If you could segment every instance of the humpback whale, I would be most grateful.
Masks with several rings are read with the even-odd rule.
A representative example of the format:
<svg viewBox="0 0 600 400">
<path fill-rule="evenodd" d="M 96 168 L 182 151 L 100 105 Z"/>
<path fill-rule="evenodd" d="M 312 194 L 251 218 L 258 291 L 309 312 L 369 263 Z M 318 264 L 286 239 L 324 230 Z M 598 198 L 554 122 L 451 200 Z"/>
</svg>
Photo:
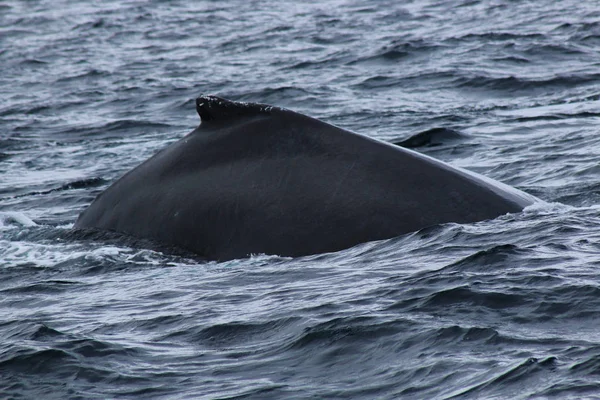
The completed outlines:
<svg viewBox="0 0 600 400">
<path fill-rule="evenodd" d="M 224 261 L 262 253 L 293 257 L 342 250 L 363 242 L 390 238 L 441 223 L 472 223 L 520 211 L 538 199 L 501 183 L 410 150 L 349 131 L 287 109 L 261 104 L 236 102 L 213 96 L 202 96 L 196 99 L 196 108 L 201 120 L 199 127 L 128 172 L 99 195 L 79 216 L 73 228 L 116 232 L 185 249 L 209 260 Z"/>
</svg>

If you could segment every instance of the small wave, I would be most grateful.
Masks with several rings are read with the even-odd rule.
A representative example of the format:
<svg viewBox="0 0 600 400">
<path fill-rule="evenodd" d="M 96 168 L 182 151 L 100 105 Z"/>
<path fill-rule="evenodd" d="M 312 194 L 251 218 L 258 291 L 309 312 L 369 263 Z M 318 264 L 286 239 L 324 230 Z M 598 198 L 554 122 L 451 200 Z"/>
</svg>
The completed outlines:
<svg viewBox="0 0 600 400">
<path fill-rule="evenodd" d="M 563 59 L 566 57 L 577 55 L 583 55 L 588 54 L 586 50 L 580 47 L 576 47 L 570 44 L 548 44 L 544 45 L 535 45 L 529 46 L 522 50 L 521 52 L 526 55 L 531 56 Z"/>
<path fill-rule="evenodd" d="M 496 267 L 501 268 L 505 268 L 507 261 L 512 259 L 516 260 L 520 258 L 525 258 L 532 253 L 530 250 L 523 249 L 513 244 L 504 244 L 502 245 L 497 245 L 489 249 L 479 251 L 445 267 L 440 271 L 464 271 L 468 270 L 473 271 L 481 271 L 494 270 Z"/>
<path fill-rule="evenodd" d="M 9 387 L 12 394 L 18 398 L 33 398 L 41 396 L 45 398 L 44 394 L 59 394 L 63 392 L 61 398 L 72 398 L 73 392 L 68 383 L 75 381 L 89 385 L 96 385 L 100 382 L 109 382 L 117 384 L 121 393 L 133 392 L 138 391 L 147 393 L 156 391 L 152 386 L 153 379 L 149 376 L 139 377 L 116 368 L 97 367 L 98 361 L 93 359 L 109 357 L 131 357 L 128 351 L 118 349 L 108 350 L 94 340 L 75 342 L 71 345 L 64 346 L 72 350 L 65 350 L 58 348 L 19 348 L 15 346 L 8 352 L 3 354 L 0 360 L 0 366 L 2 370 L 3 388 Z M 58 386 L 56 382 L 64 382 Z"/>
<path fill-rule="evenodd" d="M 45 349 L 41 350 L 35 349 L 18 349 L 14 348 L 8 354 L 4 353 L 0 362 L 0 368 L 5 372 L 17 372 L 33 374 L 52 374 L 56 373 L 58 375 L 69 376 L 71 372 L 68 366 L 72 366 L 77 363 L 77 358 L 69 352 L 57 349 Z"/>
<path fill-rule="evenodd" d="M 422 41 L 394 41 L 390 44 L 377 49 L 373 54 L 359 58 L 348 63 L 348 65 L 352 65 L 367 62 L 395 62 L 401 59 L 434 51 L 440 48 L 440 45 Z"/>
<path fill-rule="evenodd" d="M 551 385 L 550 387 L 535 393 L 535 397 L 540 398 L 573 399 L 593 399 L 597 398 L 597 394 L 600 393 L 600 385 L 597 381 L 597 379 L 592 379 L 586 382 L 580 379 L 566 380 L 566 378 L 563 382 Z"/>
<path fill-rule="evenodd" d="M 263 323 L 256 323 L 234 322 L 215 325 L 203 329 L 195 336 L 199 339 L 206 345 L 218 347 L 239 345 L 251 341 L 268 341 L 281 334 L 281 332 L 294 325 L 300 319 L 297 317 L 291 317 L 275 320 L 267 321 Z"/>
<path fill-rule="evenodd" d="M 73 83 L 75 81 L 104 78 L 110 78 L 110 72 L 93 68 L 82 72 L 76 73 L 73 75 L 66 76 L 58 78 L 56 81 L 57 84 Z"/>
<path fill-rule="evenodd" d="M 588 33 L 600 30 L 600 22 L 582 22 L 572 23 L 566 22 L 561 24 L 553 29 L 552 32 L 557 32 L 573 34 L 573 33 L 580 32 Z"/>
<path fill-rule="evenodd" d="M 36 326 L 35 330 L 29 335 L 29 339 L 31 340 L 43 342 L 46 341 L 54 341 L 60 338 L 68 337 L 69 336 L 57 330 L 49 327 L 43 324 L 40 325 Z"/>
<path fill-rule="evenodd" d="M 0 290 L 0 292 L 8 295 L 39 294 L 39 295 L 46 294 L 58 294 L 73 289 L 74 286 L 79 286 L 80 282 L 49 280 L 48 281 L 38 282 L 30 284 L 13 287 L 6 289 Z"/>
<path fill-rule="evenodd" d="M 404 79 L 400 77 L 395 77 L 383 75 L 379 75 L 370 77 L 363 80 L 363 81 L 356 85 L 357 88 L 366 89 L 376 89 L 394 87 L 399 85 Z"/>
<path fill-rule="evenodd" d="M 475 396 L 478 398 L 484 398 L 488 397 L 498 389 L 503 393 L 507 393 L 509 385 L 517 385 L 517 391 L 520 383 L 531 378 L 535 375 L 549 372 L 556 368 L 557 361 L 556 357 L 550 357 L 540 360 L 532 357 L 504 371 L 499 374 L 486 379 L 484 382 L 475 384 L 460 392 L 454 394 L 447 398 L 462 398 L 466 396 Z"/>
<path fill-rule="evenodd" d="M 381 74 L 369 77 L 354 85 L 358 89 L 367 89 L 371 90 L 376 89 L 388 89 L 402 87 L 413 87 L 415 82 L 417 82 L 421 85 L 426 83 L 435 84 L 438 86 L 443 86 L 445 81 L 449 83 L 453 80 L 457 79 L 455 71 L 421 72 L 405 76 L 383 75 Z"/>
<path fill-rule="evenodd" d="M 1 34 L 6 37 L 17 37 L 21 36 L 34 35 L 36 32 L 36 30 L 30 30 L 15 28 L 1 28 L 0 31 Z"/>
<path fill-rule="evenodd" d="M 107 182 L 101 178 L 95 177 L 93 178 L 78 180 L 71 182 L 65 184 L 59 187 L 43 191 L 36 191 L 3 198 L 0 198 L 0 201 L 5 200 L 25 197 L 32 196 L 43 195 L 47 195 L 56 192 L 79 189 L 85 189 L 92 188 L 104 185 Z M 0 213 L 0 221 L 1 223 L 2 213 Z M 23 225 L 26 226 L 32 226 L 36 225 L 34 222 L 34 225 Z"/>
<path fill-rule="evenodd" d="M 466 40 L 479 42 L 492 41 L 520 41 L 528 39 L 532 39 L 537 40 L 546 38 L 545 34 L 537 33 L 527 33 L 499 32 L 486 32 L 484 33 L 470 33 L 460 36 L 449 39 L 447 40 L 454 41 L 459 41 Z"/>
<path fill-rule="evenodd" d="M 141 131 L 158 131 L 167 128 L 172 129 L 172 125 L 148 121 L 124 119 L 122 120 L 112 121 L 95 127 L 71 129 L 66 133 L 76 133 L 80 136 L 93 136 L 104 137 L 116 133 L 128 132 L 133 136 Z"/>
<path fill-rule="evenodd" d="M 73 27 L 72 30 L 87 31 L 96 29 L 101 28 L 105 28 L 109 26 L 112 26 L 107 21 L 105 18 L 98 18 L 98 19 L 79 24 Z"/>
<path fill-rule="evenodd" d="M 184 336 L 188 331 L 180 332 L 188 317 L 184 315 L 178 314 L 176 315 L 162 315 L 157 317 L 149 318 L 142 316 L 139 318 L 133 318 L 123 321 L 107 323 L 95 328 L 93 333 L 97 335 L 112 335 L 121 332 L 134 330 L 138 332 L 145 332 L 153 334 L 163 334 L 156 340 L 165 341 L 171 338 L 179 341 L 181 336 Z M 164 300 L 166 295 L 164 291 L 156 292 L 156 297 L 163 297 L 155 300 Z M 178 297 L 182 295 L 179 291 L 174 295 Z M 163 333 L 173 331 L 172 333 L 165 334 Z"/>
<path fill-rule="evenodd" d="M 600 34 L 594 34 L 590 35 L 582 35 L 582 37 L 578 39 L 584 45 L 596 48 L 600 43 Z"/>
<path fill-rule="evenodd" d="M 552 287 L 545 291 L 540 292 L 535 296 L 538 300 L 538 306 L 531 313 L 531 318 L 523 318 L 524 322 L 533 320 L 544 321 L 551 320 L 559 318 L 563 320 L 574 319 L 594 318 L 597 314 L 597 311 L 600 307 L 600 288 L 592 285 L 581 285 L 568 283 L 557 287 Z"/>
<path fill-rule="evenodd" d="M 570 119 L 592 118 L 596 118 L 600 117 L 600 112 L 582 111 L 584 112 L 566 113 L 556 113 L 544 115 L 526 116 L 514 118 L 513 121 L 518 122 L 541 121 L 552 121 Z"/>
<path fill-rule="evenodd" d="M 324 346 L 328 344 L 344 342 L 358 345 L 359 341 L 368 341 L 378 338 L 393 335 L 406 330 L 410 325 L 398 320 L 390 322 L 383 322 L 373 317 L 352 317 L 350 318 L 338 318 L 306 328 L 302 334 L 289 344 L 289 349 L 306 349 L 310 347 L 317 347 Z"/>
<path fill-rule="evenodd" d="M 528 58 L 516 56 L 511 56 L 499 57 L 493 58 L 493 61 L 506 63 L 515 64 L 527 64 L 531 62 Z"/>
<path fill-rule="evenodd" d="M 424 299 L 422 308 L 427 310 L 452 307 L 461 307 L 466 313 L 468 307 L 479 307 L 497 310 L 504 310 L 508 308 L 521 307 L 529 303 L 528 298 L 522 295 L 499 292 L 481 291 L 477 291 L 467 286 L 454 287 L 456 288 L 442 290 Z"/>
<path fill-rule="evenodd" d="M 575 374 L 579 374 L 600 376 L 600 354 L 596 354 L 590 357 L 589 357 L 583 361 L 574 364 L 569 368 L 571 373 Z"/>
<path fill-rule="evenodd" d="M 20 64 L 24 67 L 30 66 L 37 67 L 43 67 L 49 64 L 49 62 L 48 61 L 32 58 L 33 59 L 27 59 L 23 60 Z"/>
<path fill-rule="evenodd" d="M 125 356 L 130 357 L 140 353 L 139 350 L 132 348 L 123 346 L 119 344 L 101 341 L 89 338 L 64 341 L 54 344 L 55 347 L 71 354 L 78 355 L 86 359 L 93 358 L 100 358 L 110 356 Z"/>
<path fill-rule="evenodd" d="M 351 64 L 351 57 L 348 52 L 337 52 L 333 54 L 328 54 L 325 58 L 321 58 L 312 60 L 304 60 L 290 66 L 286 66 L 281 69 L 285 70 L 300 70 L 307 69 L 311 70 L 320 69 L 330 66 L 337 66 L 344 63 Z"/>
<path fill-rule="evenodd" d="M 429 345 L 444 347 L 450 344 L 465 342 L 473 344 L 476 342 L 481 342 L 484 344 L 495 344 L 499 342 L 500 335 L 498 331 L 492 328 L 472 327 L 468 328 L 454 325 L 456 326 L 443 327 L 432 332 L 423 333 L 424 338 Z"/>
<path fill-rule="evenodd" d="M 454 129 L 444 128 L 438 127 L 440 128 L 433 128 L 413 135 L 406 139 L 399 141 L 393 141 L 392 143 L 399 146 L 409 148 L 415 148 L 427 146 L 438 146 L 466 139 L 468 136 Z"/>
<path fill-rule="evenodd" d="M 573 86 L 591 83 L 596 83 L 600 78 L 600 74 L 587 74 L 583 75 L 560 75 L 546 79 L 529 79 L 512 76 L 500 77 L 478 76 L 454 78 L 454 83 L 459 87 L 485 88 L 495 90 L 515 91 L 553 88 L 572 88 Z"/>
</svg>

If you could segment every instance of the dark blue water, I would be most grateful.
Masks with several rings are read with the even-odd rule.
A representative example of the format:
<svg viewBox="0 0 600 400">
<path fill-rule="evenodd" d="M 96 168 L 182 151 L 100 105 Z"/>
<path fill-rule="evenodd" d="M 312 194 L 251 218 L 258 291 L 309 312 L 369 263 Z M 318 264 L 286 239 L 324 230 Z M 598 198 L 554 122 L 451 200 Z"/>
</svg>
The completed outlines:
<svg viewBox="0 0 600 400">
<path fill-rule="evenodd" d="M 553 398 L 558 399 L 600 398 L 600 9 L 597 3 L 582 1 L 332 1 L 328 2 L 232 1 L 36 1 L 0 0 L 0 399 L 283 399 Z M 419 142 L 417 150 L 515 186 L 546 201 L 519 213 L 469 225 L 449 224 L 331 254 L 292 259 L 267 254 L 225 263 L 204 263 L 110 238 L 76 237 L 69 231 L 79 212 L 116 178 L 198 125 L 193 99 L 202 93 L 286 107 L 378 139 L 399 142 L 431 129 L 450 129 L 459 134 Z"/>
</svg>

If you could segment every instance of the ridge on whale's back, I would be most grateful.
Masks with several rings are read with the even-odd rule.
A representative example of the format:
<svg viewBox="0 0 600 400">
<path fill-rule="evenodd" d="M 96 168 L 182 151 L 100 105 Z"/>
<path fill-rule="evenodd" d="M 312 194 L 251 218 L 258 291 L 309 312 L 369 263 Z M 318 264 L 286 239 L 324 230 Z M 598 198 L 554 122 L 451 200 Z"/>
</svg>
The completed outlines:
<svg viewBox="0 0 600 400">
<path fill-rule="evenodd" d="M 202 122 L 215 121 L 226 121 L 240 117 L 246 116 L 250 116 L 263 113 L 267 114 L 274 109 L 283 110 L 281 108 L 263 104 L 256 103 L 238 102 L 232 101 L 212 95 L 204 95 L 196 98 L 196 108 L 197 112 L 200 117 Z"/>
<path fill-rule="evenodd" d="M 167 147 L 125 175 L 97 197 L 79 217 L 74 227 L 115 231 L 184 248 L 208 259 L 225 260 L 261 253 L 289 256 L 298 256 L 341 250 L 362 242 L 389 238 L 433 225 L 447 222 L 468 223 L 494 218 L 502 214 L 520 211 L 537 199 L 511 187 L 413 151 L 360 135 L 292 111 L 264 104 L 236 102 L 213 96 L 201 96 L 196 101 L 196 108 L 201 120 L 201 125 L 188 135 Z"/>
</svg>

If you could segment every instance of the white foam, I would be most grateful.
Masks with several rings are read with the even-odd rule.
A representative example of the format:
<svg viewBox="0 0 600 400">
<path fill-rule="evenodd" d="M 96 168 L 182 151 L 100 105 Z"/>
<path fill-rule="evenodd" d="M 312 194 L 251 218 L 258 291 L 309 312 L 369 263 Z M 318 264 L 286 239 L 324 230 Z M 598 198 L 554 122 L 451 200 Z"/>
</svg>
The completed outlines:
<svg viewBox="0 0 600 400">
<path fill-rule="evenodd" d="M 19 212 L 0 212 L 0 229 L 8 227 L 14 224 L 18 224 L 18 225 L 26 227 L 37 226 L 38 224 L 24 214 Z"/>
<path fill-rule="evenodd" d="M 523 212 L 526 214 L 551 214 L 571 212 L 578 208 L 571 206 L 560 203 L 554 202 L 549 203 L 544 201 L 538 201 L 524 208 Z"/>
<path fill-rule="evenodd" d="M 58 242 L 46 243 L 37 242 L 0 240 L 0 257 L 3 261 L 3 267 L 9 268 L 27 264 L 33 264 L 39 268 L 47 268 L 77 260 L 102 261 L 109 259 L 128 264 L 149 265 L 166 265 L 170 266 L 183 265 L 196 265 L 197 261 L 189 259 L 166 260 L 164 254 L 155 251 L 143 249 L 135 249 L 128 247 L 121 247 L 109 245 L 100 245 L 95 248 L 90 248 L 90 244 Z"/>
</svg>

